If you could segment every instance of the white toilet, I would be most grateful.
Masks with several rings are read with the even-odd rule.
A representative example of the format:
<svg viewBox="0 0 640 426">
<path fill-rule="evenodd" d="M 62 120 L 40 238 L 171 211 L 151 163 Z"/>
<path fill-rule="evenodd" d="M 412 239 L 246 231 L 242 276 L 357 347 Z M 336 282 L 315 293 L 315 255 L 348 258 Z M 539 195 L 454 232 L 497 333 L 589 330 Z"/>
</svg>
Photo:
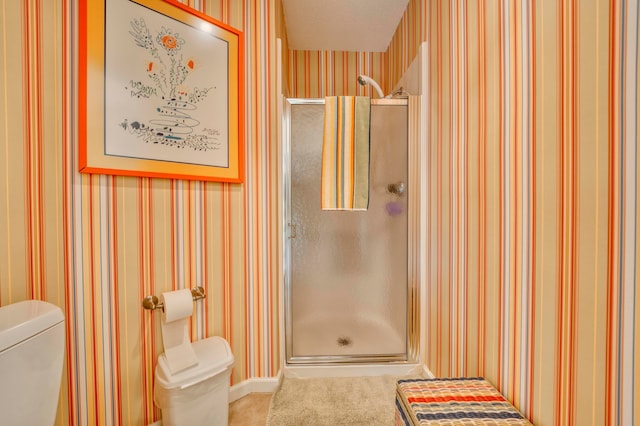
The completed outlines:
<svg viewBox="0 0 640 426">
<path fill-rule="evenodd" d="M 54 425 L 60 390 L 65 341 L 64 317 L 62 311 L 54 305 L 43 301 L 29 300 L 0 307 L 0 424 L 16 426 L 21 425 Z"/>
</svg>

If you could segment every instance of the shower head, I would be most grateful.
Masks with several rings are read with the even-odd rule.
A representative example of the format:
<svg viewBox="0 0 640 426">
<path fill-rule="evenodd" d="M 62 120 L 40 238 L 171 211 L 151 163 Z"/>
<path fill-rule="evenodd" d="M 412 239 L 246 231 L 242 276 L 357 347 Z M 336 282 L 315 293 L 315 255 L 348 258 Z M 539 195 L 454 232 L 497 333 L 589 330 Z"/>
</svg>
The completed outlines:
<svg viewBox="0 0 640 426">
<path fill-rule="evenodd" d="M 365 75 L 359 75 L 358 78 L 358 83 L 363 86 L 369 84 L 373 86 L 380 98 L 384 98 L 384 94 L 382 90 L 376 81 L 369 77 Z"/>
</svg>

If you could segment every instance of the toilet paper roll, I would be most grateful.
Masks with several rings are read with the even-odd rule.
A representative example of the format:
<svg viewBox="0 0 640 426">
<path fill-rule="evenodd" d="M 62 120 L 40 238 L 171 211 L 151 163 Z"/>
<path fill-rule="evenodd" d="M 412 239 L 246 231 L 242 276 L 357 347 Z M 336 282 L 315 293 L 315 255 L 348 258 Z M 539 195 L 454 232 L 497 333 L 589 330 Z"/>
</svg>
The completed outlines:
<svg viewBox="0 0 640 426">
<path fill-rule="evenodd" d="M 188 329 L 188 324 L 193 311 L 193 300 L 191 292 L 189 288 L 160 294 L 160 300 L 164 305 L 164 310 L 161 321 L 161 326 L 164 349 L 164 356 L 170 371 L 173 375 L 187 368 L 197 364 L 198 360 L 191 344 Z"/>
<path fill-rule="evenodd" d="M 193 311 L 193 297 L 189 289 L 183 289 L 164 293 L 161 294 L 160 300 L 164 305 L 164 309 L 163 316 L 166 322 L 170 322 L 191 316 Z"/>
</svg>

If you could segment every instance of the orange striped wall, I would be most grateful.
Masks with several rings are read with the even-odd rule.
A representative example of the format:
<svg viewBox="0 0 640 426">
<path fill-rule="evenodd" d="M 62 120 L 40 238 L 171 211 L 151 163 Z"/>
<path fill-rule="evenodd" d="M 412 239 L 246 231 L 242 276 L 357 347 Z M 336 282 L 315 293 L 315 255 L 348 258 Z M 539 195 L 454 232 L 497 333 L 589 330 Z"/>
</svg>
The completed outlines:
<svg viewBox="0 0 640 426">
<path fill-rule="evenodd" d="M 374 89 L 368 86 L 362 86 L 357 83 L 357 77 L 362 74 L 369 76 L 378 82 L 385 94 L 389 91 L 386 86 L 387 78 L 387 62 L 385 53 L 364 52 L 310 51 L 302 51 L 292 50 L 288 52 L 289 62 L 289 96 L 293 98 L 321 98 L 327 96 L 369 96 L 378 97 Z"/>
<path fill-rule="evenodd" d="M 246 178 L 243 185 L 79 174 L 75 130 L 75 53 L 71 29 L 78 2 L 70 0 L 0 0 L 0 200 L 0 306 L 31 298 L 48 300 L 66 311 L 67 355 L 56 425 L 149 424 L 160 417 L 153 403 L 153 368 L 162 349 L 158 316 L 142 310 L 140 304 L 144 295 L 203 284 L 208 295 L 199 305 L 192 321 L 192 339 L 218 335 L 228 338 L 235 356 L 232 384 L 249 378 L 275 376 L 279 368 L 277 305 L 279 210 L 275 196 L 277 181 L 275 66 L 276 36 L 284 36 L 280 0 L 211 0 L 185 1 L 188 5 L 245 32 Z"/>
<path fill-rule="evenodd" d="M 290 52 L 285 59 L 291 97 L 370 93 L 354 83 L 358 74 L 369 74 L 388 92 L 413 59 L 421 41 L 429 42 L 431 94 L 429 163 L 429 252 L 424 260 L 430 275 L 426 365 L 438 375 L 484 374 L 537 424 L 634 424 L 638 402 L 637 303 L 638 149 L 637 1 L 464 1 L 411 0 L 387 53 Z M 284 35 L 279 0 L 201 0 L 186 3 L 245 32 L 246 52 L 247 183 L 242 185 L 78 175 L 73 115 L 74 75 L 69 27 L 76 5 L 70 0 L 0 0 L 0 148 L 2 163 L 0 225 L 0 306 L 28 298 L 47 299 L 65 309 L 69 339 L 57 424 L 143 424 L 159 418 L 152 402 L 152 369 L 161 346 L 155 318 L 139 308 L 141 296 L 202 282 L 209 296 L 193 319 L 192 336 L 219 334 L 230 340 L 236 357 L 233 383 L 252 377 L 267 377 L 277 373 L 277 259 L 278 211 L 273 192 L 277 186 L 275 128 L 275 35 Z"/>
<path fill-rule="evenodd" d="M 419 43 L 428 42 L 430 86 L 429 198 L 428 223 L 429 249 L 424 261 L 429 273 L 425 364 L 438 376 L 484 375 L 538 425 L 639 424 L 640 388 L 639 356 L 638 231 L 639 162 L 638 141 L 638 0 L 533 0 L 463 1 L 411 0 L 389 49 L 389 84 L 397 81 L 415 56 Z"/>
</svg>

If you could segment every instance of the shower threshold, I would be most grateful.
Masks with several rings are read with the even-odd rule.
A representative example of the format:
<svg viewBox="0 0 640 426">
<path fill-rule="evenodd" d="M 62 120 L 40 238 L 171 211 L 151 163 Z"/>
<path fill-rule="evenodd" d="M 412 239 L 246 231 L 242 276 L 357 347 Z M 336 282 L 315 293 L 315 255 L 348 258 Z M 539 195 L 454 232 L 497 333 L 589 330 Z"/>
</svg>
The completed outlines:
<svg viewBox="0 0 640 426">
<path fill-rule="evenodd" d="M 414 363 L 382 363 L 360 364 L 344 364 L 307 365 L 291 364 L 285 364 L 283 373 L 285 377 L 298 378 L 329 377 L 350 377 L 373 376 L 387 375 L 398 376 L 414 376 L 429 377 L 427 370 L 420 364 Z"/>
</svg>

